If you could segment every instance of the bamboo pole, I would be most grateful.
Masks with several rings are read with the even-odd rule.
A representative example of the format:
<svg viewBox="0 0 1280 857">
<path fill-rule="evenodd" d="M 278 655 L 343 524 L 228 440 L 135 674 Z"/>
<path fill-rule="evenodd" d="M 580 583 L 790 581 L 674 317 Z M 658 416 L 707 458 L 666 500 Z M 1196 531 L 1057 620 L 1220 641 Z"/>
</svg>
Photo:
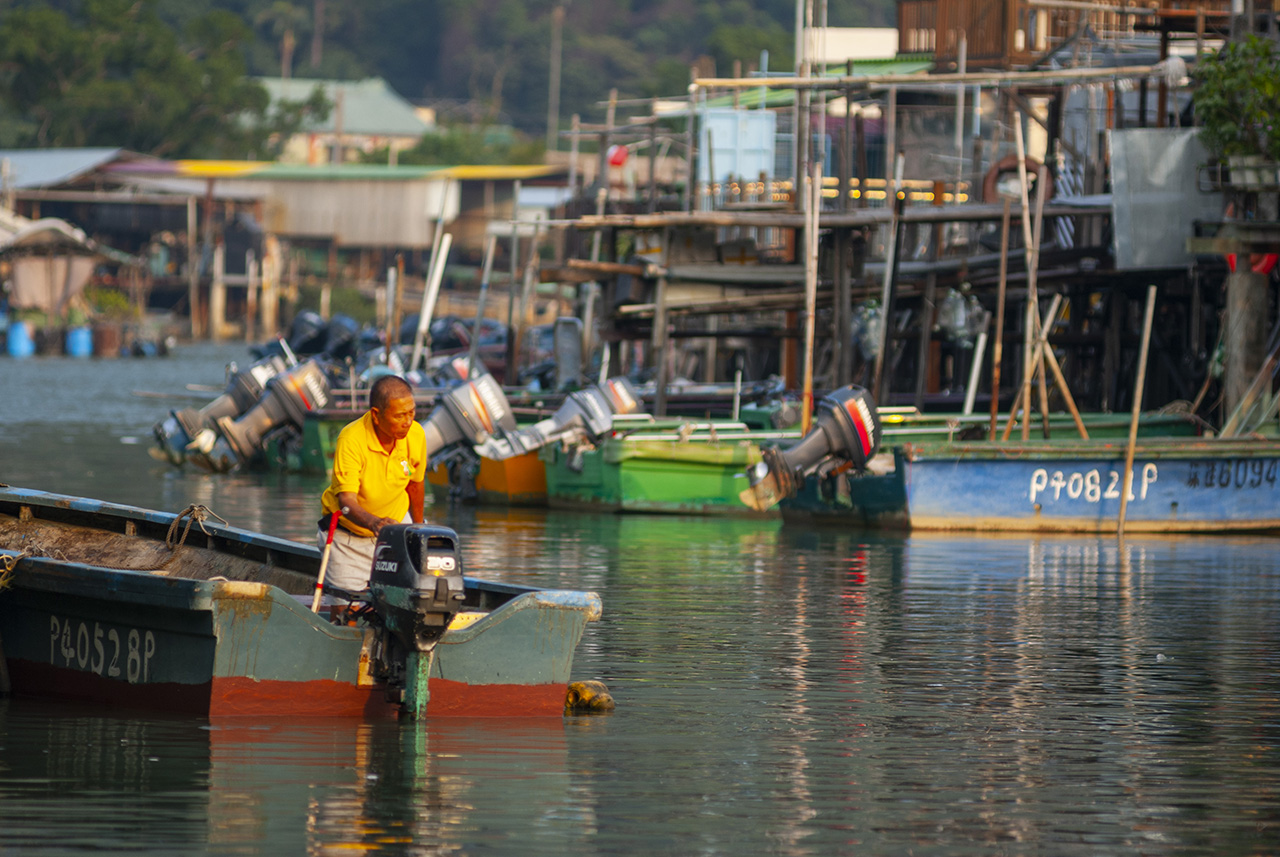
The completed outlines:
<svg viewBox="0 0 1280 857">
<path fill-rule="evenodd" d="M 1126 454 L 1123 489 L 1118 519 L 1118 532 L 1122 537 L 1125 530 L 1128 498 L 1132 488 L 1133 468 L 1138 427 L 1144 389 L 1149 345 L 1154 313 L 1156 294 L 1156 286 L 1151 284 L 1148 288 L 1138 366 Z"/>
<path fill-rule="evenodd" d="M 821 164 L 817 160 L 812 164 L 809 184 L 806 236 L 805 275 L 805 344 L 803 375 L 802 420 L 802 436 L 810 430 L 812 419 L 815 331 L 818 252 L 818 225 L 822 201 L 821 192 Z"/>
<path fill-rule="evenodd" d="M 1043 363 L 1042 342 L 1047 348 L 1047 332 L 1054 324 L 1061 301 L 1061 295 L 1054 295 L 1045 317 L 1045 321 L 1042 325 L 1037 317 L 1035 323 L 1039 332 L 1032 343 L 1030 354 L 1026 359 L 1029 365 L 1035 367 L 1035 376 L 1038 377 L 1043 371 Z M 1003 439 L 1007 440 L 1011 433 L 1013 425 L 1019 420 L 1017 410 L 1011 410 L 1004 430 Z M 1026 408 L 1031 405 L 1028 400 L 1024 405 L 1022 424 L 1024 428 L 1029 426 Z M 1029 439 L 1029 430 L 1024 436 L 1024 440 Z"/>
<path fill-rule="evenodd" d="M 990 415 L 989 440 L 995 441 L 997 432 L 1004 326 L 1004 321 L 1007 281 L 1007 262 L 1011 213 L 1011 201 L 1007 197 L 1004 201 L 1002 220 L 997 303 L 995 340 L 993 344 L 991 389 L 992 397 Z"/>
<path fill-rule="evenodd" d="M 490 234 L 487 238 L 480 285 L 477 300 L 476 316 L 469 346 L 468 369 L 468 378 L 473 380 L 476 376 L 476 368 L 480 361 L 478 354 L 484 316 L 485 305 L 494 258 L 496 251 L 496 235 Z"/>
<path fill-rule="evenodd" d="M 895 158 L 894 177 L 887 189 L 886 201 L 892 211 L 886 247 L 887 251 L 882 286 L 881 321 L 873 376 L 872 391 L 877 400 L 883 399 L 884 369 L 887 357 L 888 339 L 888 332 L 891 321 L 889 313 L 892 296 L 893 282 L 898 245 L 899 220 L 901 211 L 897 198 L 898 187 L 902 179 L 905 157 L 903 153 L 897 153 Z"/>
<path fill-rule="evenodd" d="M 1021 208 L 1020 214 L 1024 243 L 1024 258 L 1027 271 L 1027 293 L 1024 312 L 1023 377 L 1020 399 L 1022 412 L 1021 437 L 1024 442 L 1029 440 L 1029 434 L 1032 388 L 1035 366 L 1032 360 L 1034 338 L 1036 334 L 1039 315 L 1038 300 L 1033 262 L 1033 238 L 1028 191 L 1028 182 L 1025 162 L 1026 158 L 1022 127 L 1022 113 L 1014 110 L 1014 124 Z"/>
<path fill-rule="evenodd" d="M 1047 169 L 1042 163 L 1037 176 L 1037 192 L 1033 232 L 1033 241 L 1031 249 L 1028 282 L 1032 292 L 1038 295 L 1038 268 L 1043 230 L 1044 191 Z M 1047 440 L 1050 436 L 1047 379 L 1043 361 L 1046 349 L 1040 344 L 1047 339 L 1047 328 L 1043 326 L 1037 311 L 1035 319 L 1037 342 L 1034 358 L 1039 379 L 1038 386 L 1043 435 Z"/>
<path fill-rule="evenodd" d="M 452 235 L 445 233 L 433 252 L 427 281 L 420 308 L 418 325 L 415 337 L 414 347 L 408 369 L 413 372 L 421 362 L 430 356 L 430 346 L 429 327 L 438 295 L 445 267 L 446 260 L 452 243 Z"/>
</svg>

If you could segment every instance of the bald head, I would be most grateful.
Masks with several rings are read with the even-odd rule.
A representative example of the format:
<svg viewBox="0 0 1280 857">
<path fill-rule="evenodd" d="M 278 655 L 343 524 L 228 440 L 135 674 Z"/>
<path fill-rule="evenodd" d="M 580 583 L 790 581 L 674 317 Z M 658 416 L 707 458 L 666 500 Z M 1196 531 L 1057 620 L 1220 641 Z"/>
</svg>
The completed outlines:
<svg viewBox="0 0 1280 857">
<path fill-rule="evenodd" d="M 370 407 L 381 411 L 385 411 L 389 402 L 395 399 L 406 397 L 412 397 L 412 389 L 408 383 L 398 376 L 392 375 L 385 375 L 376 380 L 370 390 Z"/>
</svg>

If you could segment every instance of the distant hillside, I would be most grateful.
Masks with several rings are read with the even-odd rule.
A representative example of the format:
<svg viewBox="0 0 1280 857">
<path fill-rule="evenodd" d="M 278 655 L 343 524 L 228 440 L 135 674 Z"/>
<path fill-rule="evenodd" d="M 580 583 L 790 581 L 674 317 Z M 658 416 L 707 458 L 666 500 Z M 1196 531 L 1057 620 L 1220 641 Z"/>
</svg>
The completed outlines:
<svg viewBox="0 0 1280 857">
<path fill-rule="evenodd" d="M 282 46 L 292 33 L 294 76 L 383 77 L 407 99 L 429 98 L 466 104 L 535 136 L 545 132 L 554 0 L 208 0 L 155 0 L 161 16 L 179 27 L 214 8 L 240 15 L 258 35 L 247 56 L 251 73 L 279 75 Z M 757 67 L 762 50 L 768 50 L 771 69 L 792 67 L 796 4 L 789 0 L 568 0 L 564 5 L 560 109 L 563 124 L 575 112 L 597 122 L 604 112 L 598 105 L 615 86 L 621 97 L 676 95 L 686 91 L 690 65 L 713 63 L 717 73 L 728 75 L 737 59 L 745 70 Z M 893 0 L 829 0 L 828 22 L 833 26 L 893 26 L 896 12 Z M 318 40 L 313 21 L 324 22 Z"/>
</svg>

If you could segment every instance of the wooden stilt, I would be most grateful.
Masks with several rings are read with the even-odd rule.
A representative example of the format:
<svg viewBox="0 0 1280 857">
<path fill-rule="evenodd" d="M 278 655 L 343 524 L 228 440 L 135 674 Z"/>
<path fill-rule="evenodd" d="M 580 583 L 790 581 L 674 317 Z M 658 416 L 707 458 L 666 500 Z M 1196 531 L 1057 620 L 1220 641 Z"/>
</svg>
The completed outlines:
<svg viewBox="0 0 1280 857">
<path fill-rule="evenodd" d="M 1004 327 L 1004 319 L 1007 283 L 1007 261 L 1009 241 L 1011 201 L 1005 198 L 1002 217 L 995 337 L 993 344 L 989 440 L 994 441 L 996 437 L 998 418 Z"/>
<path fill-rule="evenodd" d="M 1132 485 L 1136 440 L 1145 382 L 1146 368 L 1156 295 L 1156 285 L 1149 285 L 1147 296 L 1135 389 L 1132 407 L 1125 463 L 1124 479 L 1118 521 L 1118 533 L 1123 536 L 1126 520 L 1128 500 Z"/>
</svg>

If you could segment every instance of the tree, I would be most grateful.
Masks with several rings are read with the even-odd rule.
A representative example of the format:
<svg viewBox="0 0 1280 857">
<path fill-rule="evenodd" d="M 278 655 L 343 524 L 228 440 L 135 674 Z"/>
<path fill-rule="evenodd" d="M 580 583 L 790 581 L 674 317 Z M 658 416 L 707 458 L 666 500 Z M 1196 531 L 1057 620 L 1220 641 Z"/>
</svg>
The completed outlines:
<svg viewBox="0 0 1280 857">
<path fill-rule="evenodd" d="M 1280 162 L 1280 122 L 1277 118 L 1277 107 L 1280 103 L 1280 52 L 1270 40 L 1251 34 L 1245 40 L 1227 43 L 1218 53 L 1199 61 L 1193 73 L 1195 88 L 1193 94 L 1194 111 L 1201 126 L 1200 137 L 1214 157 L 1257 156 L 1271 162 Z"/>
<path fill-rule="evenodd" d="M 398 154 L 397 163 L 404 165 L 514 164 L 518 165 L 541 163 L 545 154 L 545 143 L 541 140 L 534 140 L 508 128 L 479 125 L 459 125 L 444 127 L 441 131 L 424 135 L 415 146 Z M 385 163 L 387 159 L 386 151 L 382 150 L 365 157 L 366 162 Z"/>
<path fill-rule="evenodd" d="M 29 118 L 29 128 L 16 142 L 20 145 L 53 146 L 119 146 L 154 155 L 196 157 L 241 156 L 263 144 L 267 131 L 261 124 L 269 100 L 265 89 L 245 77 L 241 48 L 251 33 L 240 19 L 226 12 L 214 12 L 194 20 L 183 42 L 156 16 L 151 0 L 87 0 L 74 17 L 44 6 L 11 11 L 0 25 L 0 101 L 10 116 Z"/>
<path fill-rule="evenodd" d="M 290 78 L 293 65 L 293 56 L 297 41 L 297 31 L 306 29 L 310 23 L 306 11 L 284 0 L 275 0 L 270 7 L 258 13 L 254 21 L 260 26 L 267 25 L 273 36 L 280 40 L 280 77 L 284 79 Z M 319 51 L 313 52 L 314 65 L 318 65 Z"/>
</svg>

